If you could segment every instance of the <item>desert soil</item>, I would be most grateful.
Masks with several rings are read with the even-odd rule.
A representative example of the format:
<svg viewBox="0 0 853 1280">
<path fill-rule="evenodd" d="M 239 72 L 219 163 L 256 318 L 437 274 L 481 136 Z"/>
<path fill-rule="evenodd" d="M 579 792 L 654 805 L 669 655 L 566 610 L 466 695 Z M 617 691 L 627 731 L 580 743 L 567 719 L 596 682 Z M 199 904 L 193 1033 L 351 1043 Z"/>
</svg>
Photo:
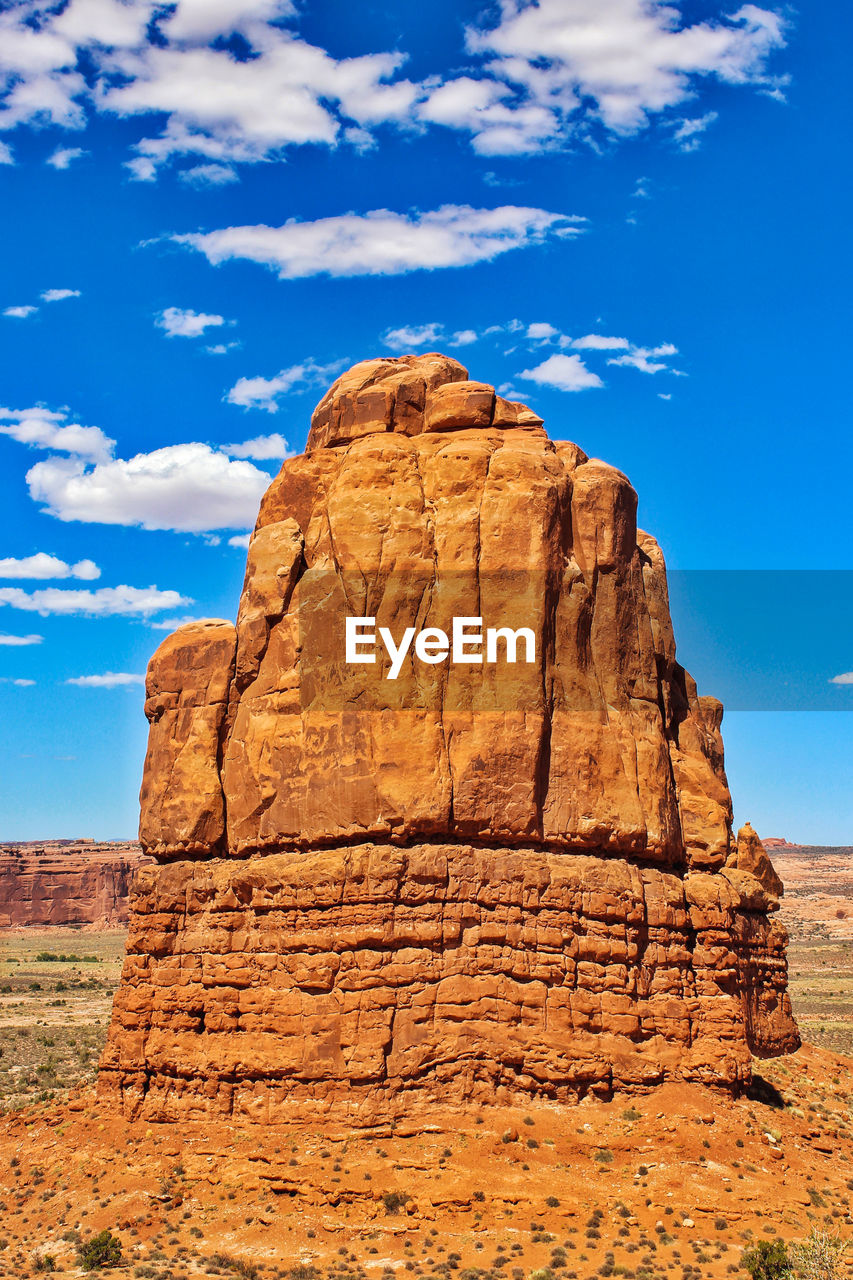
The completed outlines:
<svg viewBox="0 0 853 1280">
<path fill-rule="evenodd" d="M 435 1113 L 427 1122 L 367 1133 L 332 1124 L 328 1128 L 192 1122 L 177 1128 L 124 1119 L 102 1111 L 93 1084 L 122 960 L 124 932 L 18 931 L 0 938 L 0 1170 L 0 1278 L 36 1275 L 49 1254 L 59 1276 L 80 1275 L 76 1243 L 107 1227 L 121 1239 L 124 1262 L 113 1275 L 159 1278 L 254 1276 L 310 1280 L 448 1280 L 452 1273 L 478 1280 L 592 1280 L 600 1276 L 696 1280 L 740 1274 L 742 1250 L 757 1239 L 798 1239 L 816 1225 L 853 1241 L 853 870 L 840 851 L 783 851 L 773 857 L 788 885 L 783 917 L 791 933 L 791 991 L 806 1046 L 792 1057 L 756 1064 L 757 1080 L 750 1096 L 734 1100 L 700 1087 L 668 1086 L 650 1094 L 558 1107 L 539 1103 L 525 1109 Z"/>
</svg>

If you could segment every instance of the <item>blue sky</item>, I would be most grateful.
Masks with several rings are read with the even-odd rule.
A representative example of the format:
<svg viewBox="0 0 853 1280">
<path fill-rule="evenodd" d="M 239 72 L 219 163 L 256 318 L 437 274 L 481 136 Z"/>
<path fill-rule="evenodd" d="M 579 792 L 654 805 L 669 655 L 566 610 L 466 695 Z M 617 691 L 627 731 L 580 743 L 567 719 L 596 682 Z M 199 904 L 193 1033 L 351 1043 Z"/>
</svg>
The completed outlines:
<svg viewBox="0 0 853 1280">
<path fill-rule="evenodd" d="M 441 349 L 543 413 L 549 431 L 624 469 L 640 494 L 640 523 L 660 539 L 671 570 L 678 653 L 701 687 L 728 702 L 724 732 L 737 820 L 801 842 L 853 843 L 853 716 L 853 624 L 849 396 L 843 327 L 849 296 L 849 167 L 844 167 L 852 15 L 846 4 L 792 7 L 637 0 L 510 0 L 491 5 L 439 0 L 429 6 L 276 0 L 69 0 L 21 0 L 0 12 L 0 180 L 5 251 L 0 288 L 0 460 L 4 513 L 0 560 L 0 838 L 132 835 L 146 730 L 139 679 L 166 623 L 188 616 L 234 616 L 244 569 L 244 536 L 283 451 L 302 449 L 312 407 L 337 370 L 367 355 Z"/>
</svg>

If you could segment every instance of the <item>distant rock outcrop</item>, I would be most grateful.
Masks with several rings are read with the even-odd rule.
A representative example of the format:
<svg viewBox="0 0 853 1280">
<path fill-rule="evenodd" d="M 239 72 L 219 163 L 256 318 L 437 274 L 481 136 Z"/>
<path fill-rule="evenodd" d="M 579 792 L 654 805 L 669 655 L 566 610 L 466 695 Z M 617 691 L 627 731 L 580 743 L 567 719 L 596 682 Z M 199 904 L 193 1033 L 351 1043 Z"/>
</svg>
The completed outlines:
<svg viewBox="0 0 853 1280">
<path fill-rule="evenodd" d="M 0 845 L 0 928 L 36 926 L 90 926 L 94 928 L 116 927 L 127 923 L 130 884 L 136 868 L 150 861 L 136 842 L 98 843 L 91 841 L 58 840 L 43 842 L 26 842 Z"/>
<path fill-rule="evenodd" d="M 751 828 L 733 840 L 717 700 L 702 697 L 676 658 L 663 557 L 654 539 L 636 529 L 636 495 L 624 474 L 567 442 L 549 440 L 535 412 L 502 398 L 449 357 L 432 355 L 363 362 L 337 381 L 315 411 L 305 453 L 286 461 L 261 503 L 237 620 L 187 624 L 162 644 L 149 667 L 146 710 L 151 726 L 142 797 L 141 840 L 161 863 L 139 875 L 127 960 L 101 1071 L 102 1088 L 152 1115 L 239 1110 L 261 1117 L 299 1107 L 343 1106 L 354 1120 L 390 1114 L 425 1100 L 539 1094 L 562 1099 L 681 1077 L 739 1089 L 750 1077 L 750 1055 L 783 1053 L 799 1043 L 786 991 L 785 934 L 770 918 L 781 888 Z M 493 655 L 448 650 L 454 617 L 498 632 Z M 360 618 L 375 641 L 372 664 L 345 658 L 346 618 Z M 410 639 L 395 678 L 389 648 Z M 506 629 L 520 632 L 513 664 Z"/>
</svg>

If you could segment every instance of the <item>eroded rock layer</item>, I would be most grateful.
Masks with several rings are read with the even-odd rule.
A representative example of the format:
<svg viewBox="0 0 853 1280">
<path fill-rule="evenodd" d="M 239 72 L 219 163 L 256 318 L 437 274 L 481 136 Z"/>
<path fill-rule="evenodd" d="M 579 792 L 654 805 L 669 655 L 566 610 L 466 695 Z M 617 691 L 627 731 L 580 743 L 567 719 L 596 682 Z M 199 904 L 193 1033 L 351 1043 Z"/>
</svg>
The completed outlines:
<svg viewBox="0 0 853 1280">
<path fill-rule="evenodd" d="M 149 667 L 146 711 L 152 726 L 142 794 L 141 841 L 164 864 L 139 882 L 127 963 L 103 1065 L 103 1085 L 155 1116 L 183 1108 L 257 1111 L 298 1100 L 368 1112 L 401 1097 L 458 1096 L 490 1088 L 564 1096 L 679 1077 L 739 1087 L 749 1074 L 749 1052 L 781 1053 L 798 1043 L 785 988 L 784 932 L 768 922 L 781 888 L 751 828 L 734 841 L 720 730 L 722 706 L 698 692 L 676 658 L 661 549 L 636 527 L 636 495 L 623 474 L 566 442 L 551 442 L 533 411 L 503 399 L 446 356 L 365 361 L 338 380 L 316 409 L 305 454 L 286 461 L 264 498 L 249 552 L 237 622 L 189 623 L 164 642 Z M 345 660 L 346 617 L 367 618 L 394 638 L 477 616 L 485 627 L 528 630 L 534 659 L 509 662 L 509 640 L 494 662 L 430 661 L 411 647 L 396 673 L 382 647 L 371 665 Z"/>
</svg>

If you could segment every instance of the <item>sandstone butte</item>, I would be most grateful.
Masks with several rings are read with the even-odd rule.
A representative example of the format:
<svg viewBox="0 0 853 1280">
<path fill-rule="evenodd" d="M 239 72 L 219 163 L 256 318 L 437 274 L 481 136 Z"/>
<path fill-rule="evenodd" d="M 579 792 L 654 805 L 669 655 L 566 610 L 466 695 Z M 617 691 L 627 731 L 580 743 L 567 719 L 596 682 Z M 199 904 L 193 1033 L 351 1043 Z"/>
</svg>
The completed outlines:
<svg viewBox="0 0 853 1280">
<path fill-rule="evenodd" d="M 717 700 L 702 696 L 676 657 L 663 556 L 654 539 L 636 528 L 637 496 L 624 474 L 568 442 L 551 441 L 531 409 L 503 399 L 450 358 L 436 354 L 364 361 L 338 379 L 316 408 L 304 454 L 287 460 L 264 497 L 251 542 L 236 626 L 220 619 L 186 624 L 163 642 L 150 663 L 146 691 L 150 736 L 141 795 L 141 843 L 157 862 L 136 874 L 126 961 L 100 1072 L 100 1090 L 131 1114 L 160 1120 L 225 1115 L 271 1120 L 335 1116 L 360 1125 L 461 1102 L 567 1101 L 685 1080 L 740 1093 L 751 1078 L 751 1057 L 790 1053 L 800 1043 L 787 994 L 786 931 L 771 918 L 783 888 L 750 826 L 734 837 Z M 395 682 L 380 651 L 374 668 L 344 663 L 343 619 L 371 615 L 399 636 L 405 626 L 447 626 L 454 615 L 482 616 L 486 625 L 531 626 L 537 637 L 536 662 L 474 666 L 409 662 Z"/>
</svg>

